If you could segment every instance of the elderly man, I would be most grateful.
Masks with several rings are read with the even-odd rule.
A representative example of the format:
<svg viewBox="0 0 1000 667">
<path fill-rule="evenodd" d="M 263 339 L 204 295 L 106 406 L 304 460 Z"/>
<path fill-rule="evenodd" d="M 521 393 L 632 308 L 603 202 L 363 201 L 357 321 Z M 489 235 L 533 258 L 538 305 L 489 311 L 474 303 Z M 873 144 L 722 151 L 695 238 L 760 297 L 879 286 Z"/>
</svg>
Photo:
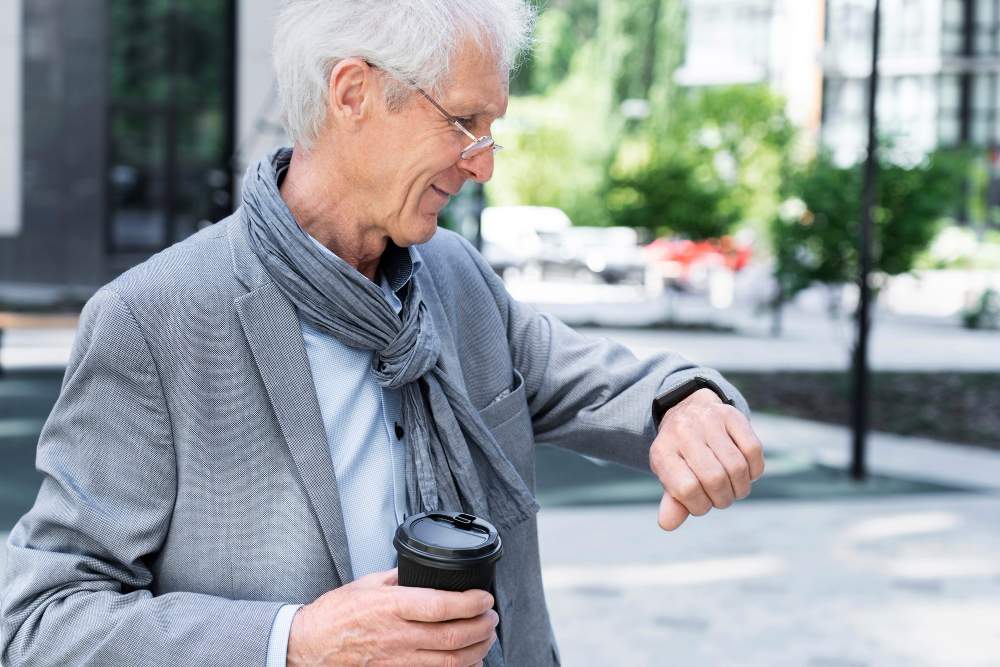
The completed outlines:
<svg viewBox="0 0 1000 667">
<path fill-rule="evenodd" d="M 490 124 L 506 112 L 509 63 L 530 38 L 532 13 L 523 0 L 398 0 L 393 3 L 351 0 L 290 0 L 280 12 L 274 57 L 285 125 L 296 146 L 277 150 L 248 169 L 241 207 L 233 216 L 158 255 L 101 290 L 84 310 L 63 390 L 38 444 L 38 467 L 46 476 L 36 504 L 11 533 L 3 592 L 2 657 L 6 665 L 506 665 L 517 667 L 559 664 L 542 592 L 533 492 L 535 440 L 656 472 L 665 488 L 658 521 L 665 530 L 747 495 L 764 462 L 742 398 L 716 374 L 668 354 L 640 361 L 611 341 L 588 339 L 512 300 L 484 260 L 460 237 L 437 229 L 437 214 L 468 178 L 486 183 L 495 166 Z M 433 509 L 460 510 L 487 517 L 505 540 L 495 590 L 458 593 L 396 586 L 392 534 L 406 514 Z"/>
</svg>

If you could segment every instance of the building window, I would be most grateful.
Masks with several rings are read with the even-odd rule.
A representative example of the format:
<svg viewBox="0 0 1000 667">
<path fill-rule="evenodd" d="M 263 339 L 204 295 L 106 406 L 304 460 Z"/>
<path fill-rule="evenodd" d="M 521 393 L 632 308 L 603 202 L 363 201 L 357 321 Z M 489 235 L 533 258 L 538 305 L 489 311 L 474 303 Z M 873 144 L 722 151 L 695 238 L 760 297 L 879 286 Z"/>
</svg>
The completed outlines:
<svg viewBox="0 0 1000 667">
<path fill-rule="evenodd" d="M 148 253 L 157 251 L 195 232 L 200 227 L 225 217 L 232 211 L 230 158 L 233 152 L 234 30 L 235 0 L 109 0 L 109 37 L 110 49 L 109 102 L 108 243 L 111 253 Z"/>
<path fill-rule="evenodd" d="M 975 3 L 973 46 L 974 54 L 978 56 L 1000 56 L 1000 0 L 979 0 Z"/>
</svg>

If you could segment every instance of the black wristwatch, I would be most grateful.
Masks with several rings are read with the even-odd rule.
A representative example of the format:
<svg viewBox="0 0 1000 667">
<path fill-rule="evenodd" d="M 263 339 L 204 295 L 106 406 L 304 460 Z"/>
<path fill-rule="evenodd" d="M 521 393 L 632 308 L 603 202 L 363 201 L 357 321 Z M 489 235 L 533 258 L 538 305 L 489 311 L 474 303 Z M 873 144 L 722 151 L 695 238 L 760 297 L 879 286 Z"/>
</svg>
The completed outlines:
<svg viewBox="0 0 1000 667">
<path fill-rule="evenodd" d="M 712 380 L 703 376 L 696 376 L 669 389 L 655 398 L 652 404 L 652 412 L 654 427 L 658 429 L 661 421 L 666 412 L 697 391 L 706 388 L 712 390 L 726 405 L 735 406 L 735 401 L 727 396 L 720 386 Z"/>
</svg>

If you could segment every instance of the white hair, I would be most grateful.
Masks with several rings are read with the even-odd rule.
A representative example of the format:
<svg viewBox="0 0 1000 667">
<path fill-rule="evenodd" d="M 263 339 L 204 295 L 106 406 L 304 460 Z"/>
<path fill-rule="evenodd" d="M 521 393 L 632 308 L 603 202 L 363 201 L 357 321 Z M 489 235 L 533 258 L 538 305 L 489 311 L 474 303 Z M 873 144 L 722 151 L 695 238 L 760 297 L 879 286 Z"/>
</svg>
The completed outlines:
<svg viewBox="0 0 1000 667">
<path fill-rule="evenodd" d="M 284 0 L 277 15 L 273 59 L 279 97 L 281 122 L 291 139 L 307 151 L 312 149 L 325 123 L 329 104 L 329 79 L 336 64 L 347 57 L 358 57 L 386 71 L 384 99 L 391 112 L 402 108 L 409 98 L 414 84 L 426 90 L 439 90 L 449 82 L 451 58 L 461 41 L 471 40 L 483 54 L 496 60 L 498 66 L 515 67 L 518 56 L 532 46 L 535 8 L 525 0 Z"/>
</svg>

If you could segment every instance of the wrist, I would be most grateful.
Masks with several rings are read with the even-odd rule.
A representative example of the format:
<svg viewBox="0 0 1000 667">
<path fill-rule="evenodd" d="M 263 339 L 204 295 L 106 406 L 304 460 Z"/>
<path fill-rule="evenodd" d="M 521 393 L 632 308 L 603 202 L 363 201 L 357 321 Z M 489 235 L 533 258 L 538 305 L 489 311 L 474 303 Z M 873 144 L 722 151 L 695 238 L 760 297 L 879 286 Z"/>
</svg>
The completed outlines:
<svg viewBox="0 0 1000 667">
<path fill-rule="evenodd" d="M 664 429 L 671 420 L 667 420 L 667 415 L 690 406 L 691 407 L 724 404 L 721 398 L 709 389 L 700 389 L 695 392 L 672 407 L 659 423 L 658 432 Z"/>
<path fill-rule="evenodd" d="M 652 403 L 652 416 L 654 425 L 658 431 L 667 412 L 681 404 L 686 402 L 692 397 L 697 394 L 704 397 L 696 400 L 706 402 L 710 400 L 706 394 L 713 394 L 719 402 L 729 405 L 734 405 L 734 401 L 728 397 L 721 387 L 711 379 L 699 375 L 677 384 L 655 398 Z"/>
<path fill-rule="evenodd" d="M 308 611 L 306 611 L 308 604 L 298 609 L 293 617 L 291 626 L 289 632 L 286 657 L 286 667 L 307 667 L 312 664 L 303 648 L 308 644 L 305 640 L 308 633 L 306 628 Z"/>
</svg>

